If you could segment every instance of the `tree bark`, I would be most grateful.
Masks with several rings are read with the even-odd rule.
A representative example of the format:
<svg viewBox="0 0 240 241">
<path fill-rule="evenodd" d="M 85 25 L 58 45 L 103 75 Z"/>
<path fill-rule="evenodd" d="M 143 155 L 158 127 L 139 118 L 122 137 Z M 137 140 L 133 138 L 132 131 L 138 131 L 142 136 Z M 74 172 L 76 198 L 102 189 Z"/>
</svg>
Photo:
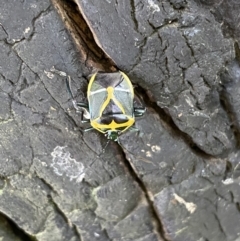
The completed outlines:
<svg viewBox="0 0 240 241">
<path fill-rule="evenodd" d="M 240 41 L 239 20 L 240 2 L 233 0 L 226 1 L 214 0 L 169 0 L 165 1 L 149 0 L 125 0 L 121 1 L 105 0 L 59 0 L 25 1 L 12 0 L 0 2 L 0 171 L 0 239 L 4 241 L 32 240 L 37 241 L 158 241 L 240 241 L 240 138 L 240 65 Z M 136 92 L 142 97 L 147 108 L 146 114 L 136 120 L 137 133 L 129 131 L 120 136 L 120 144 L 110 142 L 103 152 L 108 140 L 98 131 L 82 132 L 89 124 L 81 124 L 81 115 L 74 109 L 66 84 L 66 77 L 57 74 L 54 68 L 71 76 L 73 93 L 76 100 L 85 102 L 89 75 L 97 71 L 112 72 L 120 70 L 127 74 L 136 87 Z"/>
</svg>

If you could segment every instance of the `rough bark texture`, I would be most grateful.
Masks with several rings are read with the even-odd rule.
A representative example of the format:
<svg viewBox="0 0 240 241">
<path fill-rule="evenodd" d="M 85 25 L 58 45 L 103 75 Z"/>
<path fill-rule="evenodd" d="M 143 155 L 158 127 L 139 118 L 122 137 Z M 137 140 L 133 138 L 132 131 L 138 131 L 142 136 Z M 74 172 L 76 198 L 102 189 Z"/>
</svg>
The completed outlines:
<svg viewBox="0 0 240 241">
<path fill-rule="evenodd" d="M 96 241 L 240 241 L 240 235 L 240 71 L 240 29 L 240 3 L 235 0 L 169 0 L 165 1 L 149 0 L 77 0 L 73 1 L 55 0 L 24 0 L 0 1 L 0 199 L 0 239 L 4 241 Z M 147 114 L 135 122 L 140 133 L 128 132 L 120 137 L 121 146 L 111 143 L 102 151 L 107 141 L 102 134 L 95 131 L 83 133 L 79 115 L 74 111 L 64 78 L 51 72 L 52 66 L 71 75 L 74 94 L 77 100 L 86 101 L 87 76 L 97 70 L 110 71 L 120 69 L 129 75 L 133 83 L 137 85 L 147 107 Z"/>
</svg>

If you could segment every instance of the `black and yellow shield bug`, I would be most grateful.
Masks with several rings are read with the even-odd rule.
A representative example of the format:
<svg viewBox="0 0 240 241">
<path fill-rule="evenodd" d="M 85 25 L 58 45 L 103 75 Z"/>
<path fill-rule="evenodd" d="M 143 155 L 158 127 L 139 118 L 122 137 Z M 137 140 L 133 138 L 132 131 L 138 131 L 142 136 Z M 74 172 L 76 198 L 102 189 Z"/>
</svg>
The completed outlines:
<svg viewBox="0 0 240 241">
<path fill-rule="evenodd" d="M 134 89 L 132 84 L 127 75 L 120 71 L 119 72 L 109 73 L 104 73 L 98 72 L 92 75 L 89 82 L 88 86 L 87 93 L 88 104 L 80 102 L 78 103 L 74 100 L 71 88 L 70 77 L 68 77 L 67 86 L 71 95 L 73 102 L 74 107 L 79 111 L 81 108 L 82 112 L 82 122 L 90 122 L 91 127 L 84 130 L 86 131 L 95 129 L 104 134 L 109 140 L 118 141 L 118 137 L 124 132 L 130 128 L 133 128 L 133 124 L 135 123 L 135 117 L 142 116 L 145 112 L 145 107 L 138 108 L 134 107 Z"/>
</svg>

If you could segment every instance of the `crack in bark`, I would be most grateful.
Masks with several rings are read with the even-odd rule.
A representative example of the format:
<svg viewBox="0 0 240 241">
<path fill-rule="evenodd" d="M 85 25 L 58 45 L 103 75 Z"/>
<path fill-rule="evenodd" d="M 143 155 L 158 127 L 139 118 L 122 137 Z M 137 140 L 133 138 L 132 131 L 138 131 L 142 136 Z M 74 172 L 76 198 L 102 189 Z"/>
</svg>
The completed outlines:
<svg viewBox="0 0 240 241">
<path fill-rule="evenodd" d="M 238 43 L 237 40 L 234 44 L 235 55 L 238 62 L 240 62 L 240 48 Z"/>
<path fill-rule="evenodd" d="M 0 23 L 0 25 L 7 36 L 8 38 L 9 36 L 9 35 L 3 25 Z"/>
<path fill-rule="evenodd" d="M 138 33 L 139 32 L 138 27 L 138 22 L 136 16 L 136 15 L 135 0 L 130 0 L 130 4 L 132 9 L 131 13 L 132 19 L 134 23 L 135 29 Z"/>
<path fill-rule="evenodd" d="M 83 240 L 81 234 L 79 233 L 77 228 L 75 224 L 71 224 L 73 225 L 73 228 L 72 228 L 76 235 L 79 239 L 79 241 L 82 241 Z"/>
<path fill-rule="evenodd" d="M 138 175 L 134 170 L 134 168 L 131 164 L 131 162 L 127 159 L 126 154 L 124 149 L 121 149 L 122 159 L 124 163 L 124 165 L 127 169 L 131 177 L 136 181 L 145 197 L 146 201 L 147 201 L 150 212 L 152 214 L 153 220 L 153 226 L 155 226 L 155 231 L 156 229 L 159 240 L 168 241 L 170 240 L 166 237 L 165 231 L 164 233 L 164 228 L 158 213 L 154 205 L 154 202 L 152 201 L 147 189 L 147 188 L 144 183 Z"/>
<path fill-rule="evenodd" d="M 197 59 L 195 57 L 194 50 L 190 44 L 189 43 L 187 36 L 183 33 L 181 34 L 182 36 L 185 40 L 186 44 L 189 49 L 191 53 L 191 55 L 195 61 L 199 68 L 199 65 Z"/>
<path fill-rule="evenodd" d="M 54 98 L 49 90 L 48 90 L 43 81 L 42 82 L 44 87 L 47 92 L 53 99 L 63 111 L 67 116 L 70 121 L 71 121 L 73 126 L 77 129 L 80 130 L 81 135 L 82 133 L 82 137 L 83 137 L 83 132 L 80 128 L 79 129 L 77 124 L 73 117 L 70 116 L 64 109 L 58 101 Z M 96 153 L 88 144 L 84 139 L 85 138 L 82 138 L 83 141 L 88 148 L 93 152 Z M 38 77 L 40 78 L 39 75 Z"/>
<path fill-rule="evenodd" d="M 88 67 L 93 68 L 107 72 L 111 72 L 116 70 L 115 66 L 113 62 L 107 55 L 98 45 L 95 40 L 93 33 L 84 18 L 83 14 L 82 14 L 79 6 L 72 0 L 66 1 L 68 0 L 51 0 L 53 5 L 62 19 L 66 27 L 69 31 L 78 49 L 83 57 L 82 61 L 86 63 Z"/>
<path fill-rule="evenodd" d="M 77 238 L 78 236 L 79 241 L 82 241 L 81 235 L 78 231 L 75 224 L 72 223 L 68 218 L 66 214 L 65 214 L 54 200 L 50 193 L 48 196 L 50 202 L 52 203 L 53 207 L 56 211 L 56 213 L 59 213 L 63 218 L 70 229 L 72 229 L 76 236 Z M 36 171 L 35 172 L 36 177 L 40 179 L 47 188 L 51 191 L 56 194 L 58 194 L 58 192 L 54 189 L 52 185 L 47 182 L 44 178 L 40 177 Z"/>
<path fill-rule="evenodd" d="M 221 223 L 221 219 L 220 221 L 216 213 L 213 213 L 213 215 L 215 218 L 215 219 L 217 222 L 219 229 L 226 239 L 227 237 L 227 236 L 225 232 L 224 233 L 224 229 Z"/>
<path fill-rule="evenodd" d="M 80 234 L 77 230 L 76 226 L 70 221 L 65 213 L 61 209 L 55 201 L 51 195 L 49 195 L 49 200 L 56 212 L 57 213 L 64 219 L 66 224 L 67 224 L 67 227 L 73 231 L 76 237 L 78 237 L 78 240 L 81 241 L 82 241 L 81 235 Z"/>
<path fill-rule="evenodd" d="M 13 47 L 13 49 L 16 54 L 22 61 L 22 63 L 24 63 L 29 69 L 33 74 L 35 74 L 42 83 L 44 88 L 51 97 L 57 104 L 67 116 L 69 120 L 70 120 L 73 126 L 74 127 L 79 130 L 80 130 L 81 134 L 83 134 L 82 130 L 78 128 L 78 126 L 76 122 L 73 117 L 72 117 L 67 113 L 69 112 L 66 112 L 59 102 L 58 102 L 47 88 L 44 83 L 44 82 L 40 77 L 38 73 L 37 73 L 32 69 L 31 68 L 21 57 L 15 49 Z M 86 143 L 83 137 L 82 139 L 83 141 L 88 148 L 93 152 L 95 152 L 95 151 L 91 149 L 87 143 L 87 141 Z"/>
<path fill-rule="evenodd" d="M 48 14 L 51 10 L 52 6 L 51 4 L 44 10 L 43 10 L 40 12 L 39 13 L 36 17 L 33 18 L 31 22 L 33 29 L 27 40 L 29 41 L 33 38 L 35 31 L 35 24 L 37 20 L 41 18 L 44 14 Z"/>
<path fill-rule="evenodd" d="M 67 215 L 63 212 L 55 201 L 53 197 L 50 195 L 48 196 L 50 200 L 57 212 L 58 213 L 62 216 L 68 225 L 74 232 L 79 239 L 79 241 L 82 241 L 83 239 L 82 235 L 81 234 L 78 230 L 76 224 L 75 224 L 70 220 L 68 219 Z M 36 176 L 46 185 L 48 189 L 53 191 L 56 194 L 58 194 L 56 190 L 52 187 L 52 185 L 48 183 L 45 179 L 39 176 L 38 173 L 35 172 Z M 103 227 L 101 223 L 98 224 L 101 226 L 103 233 L 107 236 L 109 241 L 112 241 L 109 236 L 106 229 Z M 96 210 L 91 210 L 97 218 L 94 211 Z"/>
<path fill-rule="evenodd" d="M 137 56 L 136 55 L 136 60 L 134 64 L 133 64 L 131 68 L 128 72 L 130 73 L 131 72 L 141 63 L 141 59 L 143 51 L 143 49 L 146 45 L 147 43 L 148 37 L 145 37 L 142 41 L 141 45 L 139 45 L 140 49 L 139 47 L 140 50 Z"/>
<path fill-rule="evenodd" d="M 7 223 L 11 228 L 12 231 L 20 240 L 25 241 L 38 241 L 38 239 L 35 239 L 37 238 L 33 236 L 28 233 L 23 229 L 18 226 L 16 222 L 4 213 L 1 210 L 0 213 L 0 217 L 4 218 L 5 220 L 6 218 Z"/>
</svg>

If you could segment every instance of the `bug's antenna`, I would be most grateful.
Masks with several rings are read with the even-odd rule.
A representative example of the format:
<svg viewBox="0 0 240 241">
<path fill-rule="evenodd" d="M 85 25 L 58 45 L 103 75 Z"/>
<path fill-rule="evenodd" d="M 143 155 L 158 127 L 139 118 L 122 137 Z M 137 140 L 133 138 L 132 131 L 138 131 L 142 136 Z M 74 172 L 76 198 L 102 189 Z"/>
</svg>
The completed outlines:
<svg viewBox="0 0 240 241">
<path fill-rule="evenodd" d="M 72 89 L 71 86 L 71 77 L 68 75 L 66 79 L 66 85 L 69 93 L 71 97 L 74 108 L 78 111 L 77 112 L 79 111 L 79 106 L 78 108 L 77 103 L 73 95 Z"/>
<path fill-rule="evenodd" d="M 74 98 L 71 87 L 71 80 L 70 76 L 65 73 L 65 72 L 55 69 L 55 68 L 53 65 L 50 70 L 50 71 L 59 75 L 60 76 L 62 76 L 67 77 L 66 82 L 67 87 L 68 91 L 69 92 L 72 99 L 73 101 L 74 99 Z"/>
<path fill-rule="evenodd" d="M 71 79 L 69 75 L 68 75 L 66 79 L 66 83 L 68 91 L 69 92 L 72 99 L 74 99 L 73 93 L 72 92 L 71 83 Z"/>
<path fill-rule="evenodd" d="M 110 141 L 110 139 L 109 139 L 104 147 L 102 151 L 102 153 L 105 153 L 106 148 L 108 145 Z"/>
<path fill-rule="evenodd" d="M 71 98 L 73 105 L 77 112 L 80 112 L 80 108 L 78 107 L 86 107 L 86 105 L 81 103 L 77 103 L 74 97 L 71 86 L 71 77 L 64 72 L 56 69 L 55 68 L 53 65 L 50 70 L 53 73 L 57 74 L 57 75 L 66 77 L 66 83 L 67 89 L 71 97 Z"/>
</svg>

